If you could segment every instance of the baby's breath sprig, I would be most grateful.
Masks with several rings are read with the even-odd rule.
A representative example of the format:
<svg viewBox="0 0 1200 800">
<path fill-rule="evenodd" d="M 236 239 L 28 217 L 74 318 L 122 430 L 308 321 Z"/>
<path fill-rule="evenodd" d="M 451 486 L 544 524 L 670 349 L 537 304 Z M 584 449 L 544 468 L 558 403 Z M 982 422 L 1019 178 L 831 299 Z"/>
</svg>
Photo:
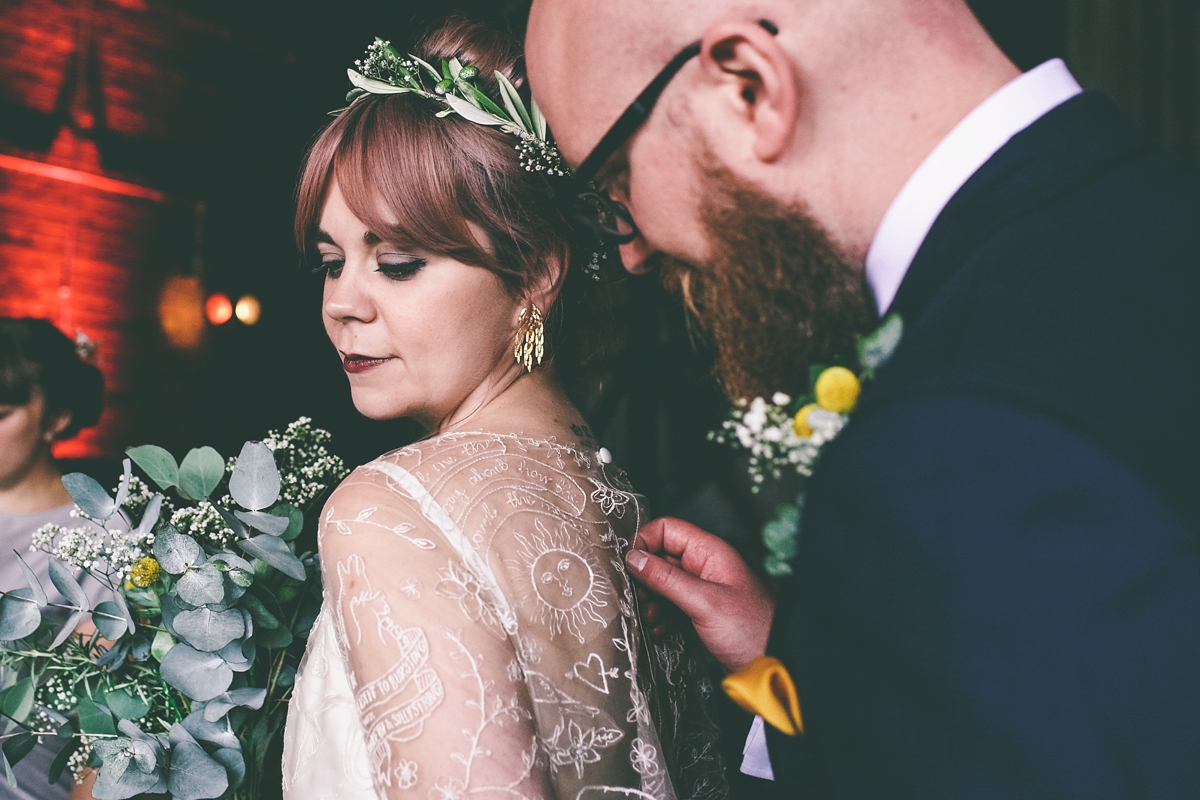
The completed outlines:
<svg viewBox="0 0 1200 800">
<path fill-rule="evenodd" d="M 348 69 L 348 76 L 354 87 L 345 97 L 348 104 L 367 94 L 379 95 L 408 93 L 417 94 L 445 107 L 438 113 L 439 117 L 456 114 L 476 124 L 495 127 L 519 138 L 516 147 L 522 167 L 528 171 L 555 177 L 567 177 L 570 173 L 558 149 L 551 141 L 545 118 L 533 99 L 527 108 L 518 91 L 502 72 L 493 73 L 500 93 L 499 104 L 474 84 L 480 73 L 477 67 L 462 64 L 458 58 L 444 59 L 438 68 L 413 55 L 403 56 L 388 41 L 378 38 L 367 49 L 364 58 L 355 61 L 355 69 Z"/>
</svg>

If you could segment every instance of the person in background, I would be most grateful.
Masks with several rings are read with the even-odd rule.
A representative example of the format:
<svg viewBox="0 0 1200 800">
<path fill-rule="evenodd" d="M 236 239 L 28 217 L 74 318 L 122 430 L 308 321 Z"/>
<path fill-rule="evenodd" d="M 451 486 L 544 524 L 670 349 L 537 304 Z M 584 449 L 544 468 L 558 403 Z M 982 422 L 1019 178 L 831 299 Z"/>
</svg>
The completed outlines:
<svg viewBox="0 0 1200 800">
<path fill-rule="evenodd" d="M 65 602 L 48 578 L 48 553 L 30 550 L 33 534 L 47 523 L 76 528 L 81 522 L 70 514 L 75 506 L 62 481 L 62 474 L 52 454 L 53 443 L 69 439 L 98 422 L 103 406 L 104 382 L 99 370 L 79 357 L 74 342 L 43 318 L 0 318 L 0 586 L 15 587 L 27 584 L 15 553 L 19 554 L 38 576 L 52 604 Z M 65 771 L 57 784 L 47 785 L 48 768 L 64 742 L 46 739 L 13 767 L 18 786 L 12 787 L 0 782 L 0 796 L 17 800 L 57 800 L 70 797 L 76 800 L 92 797 L 86 786 L 75 786 L 70 771 Z M 102 600 L 103 586 L 81 574 L 78 579 L 94 603 Z M 11 679 L 0 667 L 0 685 Z"/>
</svg>

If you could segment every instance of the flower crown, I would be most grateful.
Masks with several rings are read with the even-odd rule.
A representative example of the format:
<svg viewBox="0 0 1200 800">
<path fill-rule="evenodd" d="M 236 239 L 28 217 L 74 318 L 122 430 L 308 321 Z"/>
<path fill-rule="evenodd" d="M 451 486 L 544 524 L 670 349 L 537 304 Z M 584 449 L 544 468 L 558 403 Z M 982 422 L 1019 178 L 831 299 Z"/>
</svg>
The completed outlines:
<svg viewBox="0 0 1200 800">
<path fill-rule="evenodd" d="M 453 113 L 477 124 L 496 127 L 517 137 L 521 164 L 526 170 L 566 178 L 570 172 L 556 146 L 550 141 L 546 120 L 533 100 L 527 109 L 517 90 L 500 71 L 494 73 L 501 95 L 503 109 L 472 83 L 480 75 L 477 67 L 461 64 L 458 58 L 442 59 L 440 71 L 415 55 L 401 56 L 388 41 L 377 38 L 366 50 L 366 57 L 355 62 L 357 69 L 347 69 L 348 76 L 354 87 L 346 96 L 347 104 L 366 94 L 388 94 L 413 93 L 447 106 L 436 114 L 441 118 Z"/>
</svg>

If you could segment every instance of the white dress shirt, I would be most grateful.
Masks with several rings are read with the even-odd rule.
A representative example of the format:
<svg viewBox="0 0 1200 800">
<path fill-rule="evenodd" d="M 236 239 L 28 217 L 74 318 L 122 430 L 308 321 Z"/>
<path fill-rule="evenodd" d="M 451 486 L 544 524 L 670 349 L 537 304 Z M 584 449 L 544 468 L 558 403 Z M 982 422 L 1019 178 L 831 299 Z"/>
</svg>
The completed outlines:
<svg viewBox="0 0 1200 800">
<path fill-rule="evenodd" d="M 1061 59 L 1054 59 L 1016 78 L 994 93 L 969 114 L 941 141 L 907 181 L 886 212 L 866 257 L 866 276 L 875 298 L 878 312 L 882 316 L 891 305 L 907 271 L 935 221 L 958 190 L 999 150 L 1011 139 L 1050 111 L 1080 93 L 1082 89 Z M 746 742 L 741 769 L 742 773 L 773 780 L 762 719 L 756 718 Z"/>
</svg>

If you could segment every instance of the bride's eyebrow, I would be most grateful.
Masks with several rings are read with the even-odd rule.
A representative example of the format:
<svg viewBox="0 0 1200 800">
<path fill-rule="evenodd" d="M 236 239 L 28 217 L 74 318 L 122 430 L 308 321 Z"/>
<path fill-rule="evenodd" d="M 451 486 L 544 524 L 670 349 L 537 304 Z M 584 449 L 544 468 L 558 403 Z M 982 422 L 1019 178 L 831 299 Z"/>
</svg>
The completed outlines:
<svg viewBox="0 0 1200 800">
<path fill-rule="evenodd" d="M 336 246 L 336 243 L 331 235 L 322 229 L 318 229 L 312 236 L 312 244 L 323 243 L 330 244 Z"/>
</svg>

